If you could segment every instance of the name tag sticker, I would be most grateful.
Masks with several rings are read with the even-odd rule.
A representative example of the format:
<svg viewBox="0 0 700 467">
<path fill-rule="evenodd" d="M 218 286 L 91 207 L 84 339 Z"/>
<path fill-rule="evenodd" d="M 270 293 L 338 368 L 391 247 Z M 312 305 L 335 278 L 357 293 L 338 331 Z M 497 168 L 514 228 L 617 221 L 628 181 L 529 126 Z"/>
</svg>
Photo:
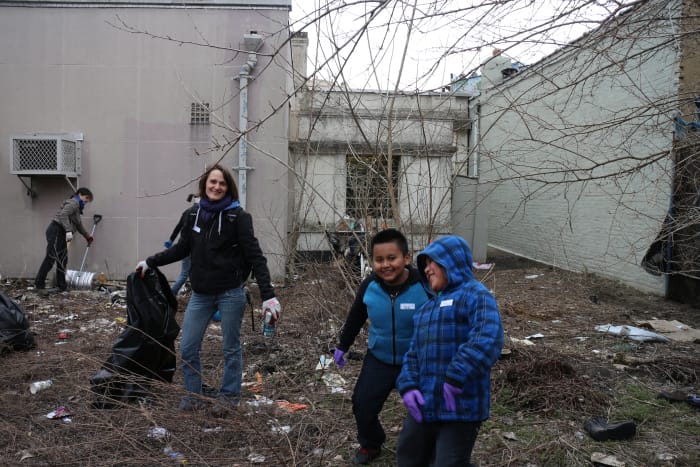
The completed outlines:
<svg viewBox="0 0 700 467">
<path fill-rule="evenodd" d="M 441 307 L 448 307 L 453 305 L 453 299 L 449 299 L 441 301 L 440 306 Z"/>
<path fill-rule="evenodd" d="M 403 310 L 415 310 L 415 303 L 401 303 L 400 305 L 400 309 Z"/>
<path fill-rule="evenodd" d="M 198 233 L 200 233 L 200 227 L 196 225 L 194 225 L 192 230 Z"/>
</svg>

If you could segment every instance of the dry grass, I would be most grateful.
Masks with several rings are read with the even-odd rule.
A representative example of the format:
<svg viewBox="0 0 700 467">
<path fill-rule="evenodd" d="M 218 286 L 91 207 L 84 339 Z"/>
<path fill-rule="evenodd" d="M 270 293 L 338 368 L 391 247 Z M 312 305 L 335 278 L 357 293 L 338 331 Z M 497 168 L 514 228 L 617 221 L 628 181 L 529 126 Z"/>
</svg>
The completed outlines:
<svg viewBox="0 0 700 467">
<path fill-rule="evenodd" d="M 245 400 L 239 409 L 222 419 L 206 411 L 185 414 L 176 410 L 183 393 L 179 370 L 172 384 L 151 383 L 151 397 L 110 410 L 95 410 L 89 380 L 109 355 L 122 326 L 114 320 L 125 315 L 125 309 L 111 306 L 108 294 L 92 290 L 42 297 L 28 290 L 22 280 L 4 284 L 3 292 L 19 300 L 36 334 L 38 347 L 30 352 L 12 352 L 2 355 L 3 380 L 0 391 L 0 465 L 81 465 L 172 465 L 173 461 L 163 450 L 167 445 L 184 456 L 190 465 L 250 465 L 264 457 L 263 465 L 346 465 L 356 447 L 350 395 L 362 361 L 352 359 L 344 369 L 315 370 L 320 355 L 329 355 L 353 297 L 344 278 L 332 264 L 310 266 L 278 291 L 284 311 L 273 341 L 263 339 L 258 321 L 254 333 L 248 311 L 243 326 Z M 546 336 L 529 348 L 507 341 L 511 353 L 494 367 L 492 417 L 482 427 L 473 458 L 481 466 L 590 465 L 590 455 L 597 450 L 614 456 L 630 465 L 700 465 L 700 423 L 697 410 L 684 403 L 673 404 L 655 397 L 660 390 L 698 391 L 698 348 L 696 343 L 639 344 L 593 330 L 597 324 L 633 324 L 635 319 L 676 319 L 696 328 L 700 325 L 699 310 L 641 294 L 591 276 L 572 274 L 530 263 L 500 258 L 484 282 L 497 293 L 507 337 L 522 338 L 540 332 Z M 592 416 L 632 418 L 638 424 L 638 434 L 633 440 L 596 443 L 583 432 L 583 421 Z M 395 444 L 405 412 L 397 395 L 391 395 L 381 416 L 388 435 L 385 452 L 375 465 L 393 465 Z M 216 388 L 221 372 L 220 331 L 213 323 L 202 346 L 204 382 Z M 321 379 L 326 372 L 343 376 L 345 393 L 337 393 Z M 305 408 L 294 413 L 277 404 L 259 404 L 255 398 L 263 396 L 268 400 L 304 404 Z M 52 378 L 55 385 L 32 396 L 27 389 L 30 382 Z M 72 412 L 71 422 L 45 418 L 60 405 Z M 155 426 L 168 430 L 164 439 L 147 436 Z M 352 350 L 364 352 L 366 343 L 362 333 Z M 656 457 L 659 453 L 674 456 L 667 464 Z M 68 333 L 66 341 L 56 338 L 62 330 Z M 256 372 L 262 376 L 262 386 L 256 387 Z M 180 297 L 181 310 L 188 298 Z"/>
</svg>

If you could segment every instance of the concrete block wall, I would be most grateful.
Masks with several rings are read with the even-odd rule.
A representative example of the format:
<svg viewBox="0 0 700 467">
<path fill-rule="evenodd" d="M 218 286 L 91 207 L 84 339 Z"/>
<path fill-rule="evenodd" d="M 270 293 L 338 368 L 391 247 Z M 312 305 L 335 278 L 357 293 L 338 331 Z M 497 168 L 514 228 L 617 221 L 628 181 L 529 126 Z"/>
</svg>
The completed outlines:
<svg viewBox="0 0 700 467">
<path fill-rule="evenodd" d="M 672 38 L 676 34 L 680 2 L 650 1 L 620 17 L 616 23 L 595 31 L 498 86 L 481 91 L 480 180 L 492 183 L 494 188 L 489 197 L 489 243 L 500 249 L 571 270 L 595 272 L 647 291 L 664 293 L 664 280 L 648 274 L 638 264 L 657 234 L 669 206 L 671 166 L 670 154 L 673 125 L 668 115 L 677 101 L 679 53 Z"/>
</svg>

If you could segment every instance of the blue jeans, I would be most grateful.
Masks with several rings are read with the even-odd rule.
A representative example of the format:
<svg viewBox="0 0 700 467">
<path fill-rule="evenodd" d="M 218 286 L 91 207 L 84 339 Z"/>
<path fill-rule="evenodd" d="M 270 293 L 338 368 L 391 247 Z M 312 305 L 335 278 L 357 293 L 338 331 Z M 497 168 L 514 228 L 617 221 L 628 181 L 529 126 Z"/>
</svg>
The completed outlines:
<svg viewBox="0 0 700 467">
<path fill-rule="evenodd" d="M 191 259 L 189 255 L 182 260 L 181 265 L 181 271 L 179 275 L 171 288 L 173 295 L 177 295 L 180 289 L 186 282 L 190 273 L 191 263 Z"/>
<path fill-rule="evenodd" d="M 222 383 L 219 391 L 220 395 L 236 397 L 240 396 L 242 373 L 242 353 L 240 339 L 240 331 L 246 300 L 245 289 L 241 286 L 218 294 L 201 294 L 193 292 L 187 307 L 182 327 L 181 348 L 181 366 L 183 374 L 185 388 L 189 393 L 202 394 L 202 382 L 200 352 L 203 338 L 210 320 L 217 309 L 221 311 L 221 325 L 223 336 L 223 343 L 224 365 Z"/>
</svg>

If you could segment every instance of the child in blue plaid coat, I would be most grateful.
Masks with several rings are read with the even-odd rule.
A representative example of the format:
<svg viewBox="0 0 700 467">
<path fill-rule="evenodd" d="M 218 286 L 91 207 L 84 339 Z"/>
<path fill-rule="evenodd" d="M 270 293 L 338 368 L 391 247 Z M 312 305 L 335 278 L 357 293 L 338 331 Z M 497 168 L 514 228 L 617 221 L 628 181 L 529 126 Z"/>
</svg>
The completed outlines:
<svg viewBox="0 0 700 467">
<path fill-rule="evenodd" d="M 472 272 L 472 254 L 467 242 L 458 236 L 447 236 L 434 241 L 418 255 L 417 262 L 422 282 L 429 287 L 433 295 L 414 316 L 414 334 L 396 384 L 410 415 L 406 417 L 397 445 L 398 466 L 470 466 L 472 451 L 481 423 L 489 417 L 491 368 L 499 358 L 503 343 L 503 330 L 496 301 L 487 288 L 475 278 Z"/>
</svg>

